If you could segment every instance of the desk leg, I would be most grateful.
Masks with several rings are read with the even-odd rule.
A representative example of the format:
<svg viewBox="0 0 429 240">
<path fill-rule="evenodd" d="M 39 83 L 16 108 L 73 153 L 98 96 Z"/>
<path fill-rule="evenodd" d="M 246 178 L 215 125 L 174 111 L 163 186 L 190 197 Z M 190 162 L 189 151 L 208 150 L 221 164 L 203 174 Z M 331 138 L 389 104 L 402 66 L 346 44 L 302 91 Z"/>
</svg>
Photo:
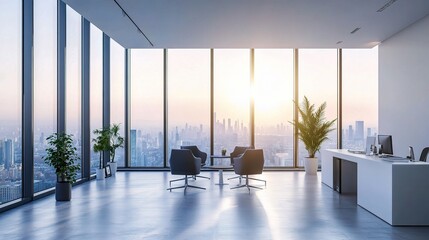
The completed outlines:
<svg viewBox="0 0 429 240">
<path fill-rule="evenodd" d="M 224 183 L 223 178 L 223 171 L 221 168 L 219 171 L 219 183 L 215 185 L 228 185 L 228 183 Z"/>
</svg>

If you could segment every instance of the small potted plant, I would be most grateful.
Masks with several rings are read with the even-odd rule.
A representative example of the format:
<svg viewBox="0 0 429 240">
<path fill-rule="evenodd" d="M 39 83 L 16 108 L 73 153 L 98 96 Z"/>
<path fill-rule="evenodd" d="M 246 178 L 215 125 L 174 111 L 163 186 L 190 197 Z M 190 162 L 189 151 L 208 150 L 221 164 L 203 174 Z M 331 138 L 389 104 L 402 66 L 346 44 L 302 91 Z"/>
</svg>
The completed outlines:
<svg viewBox="0 0 429 240">
<path fill-rule="evenodd" d="M 108 128 L 103 128 L 101 129 L 97 129 L 92 132 L 96 135 L 97 135 L 96 138 L 92 139 L 94 143 L 93 148 L 94 152 L 99 152 L 100 156 L 99 161 L 99 167 L 96 171 L 96 173 L 97 179 L 101 180 L 105 178 L 105 168 L 103 159 L 103 155 L 107 152 L 105 151 L 110 151 L 110 129 Z"/>
<path fill-rule="evenodd" d="M 316 175 L 318 166 L 318 161 L 315 155 L 320 149 L 323 142 L 328 139 L 327 134 L 334 130 L 331 126 L 335 123 L 336 119 L 331 121 L 325 120 L 324 116 L 326 107 L 326 101 L 316 109 L 315 105 L 310 103 L 308 99 L 304 95 L 304 99 L 300 107 L 296 102 L 297 108 L 299 112 L 300 120 L 296 122 L 289 122 L 292 124 L 298 129 L 298 135 L 299 139 L 303 142 L 308 153 L 308 155 L 305 159 L 304 167 L 307 174 Z"/>
<path fill-rule="evenodd" d="M 109 164 L 111 168 L 112 175 L 115 175 L 117 170 L 117 162 L 115 162 L 116 149 L 120 147 L 123 147 L 124 142 L 124 138 L 120 136 L 119 132 L 120 126 L 119 128 L 119 124 L 113 124 L 111 128 L 110 129 L 110 162 Z"/>
<path fill-rule="evenodd" d="M 80 170 L 80 166 L 75 163 L 80 159 L 76 152 L 76 149 L 73 145 L 73 140 L 71 134 L 61 133 L 54 133 L 46 139 L 48 142 L 48 147 L 46 150 L 46 156 L 43 157 L 44 162 L 50 166 L 54 167 L 57 177 L 57 181 L 55 191 L 55 196 L 57 201 L 70 201 L 71 197 L 71 191 L 72 185 L 76 180 L 76 175 L 78 170 Z"/>
<path fill-rule="evenodd" d="M 225 148 L 222 148 L 221 152 L 222 156 L 225 156 L 227 151 Z"/>
</svg>

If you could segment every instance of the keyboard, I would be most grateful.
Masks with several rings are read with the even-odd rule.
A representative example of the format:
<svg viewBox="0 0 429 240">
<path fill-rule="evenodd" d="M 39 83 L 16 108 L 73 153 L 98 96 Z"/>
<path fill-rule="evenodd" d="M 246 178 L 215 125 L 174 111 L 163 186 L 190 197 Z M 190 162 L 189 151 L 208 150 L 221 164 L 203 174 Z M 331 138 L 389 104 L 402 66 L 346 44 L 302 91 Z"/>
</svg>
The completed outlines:
<svg viewBox="0 0 429 240">
<path fill-rule="evenodd" d="M 356 154 L 364 154 L 367 153 L 363 150 L 350 150 L 349 148 L 348 152 Z"/>
</svg>

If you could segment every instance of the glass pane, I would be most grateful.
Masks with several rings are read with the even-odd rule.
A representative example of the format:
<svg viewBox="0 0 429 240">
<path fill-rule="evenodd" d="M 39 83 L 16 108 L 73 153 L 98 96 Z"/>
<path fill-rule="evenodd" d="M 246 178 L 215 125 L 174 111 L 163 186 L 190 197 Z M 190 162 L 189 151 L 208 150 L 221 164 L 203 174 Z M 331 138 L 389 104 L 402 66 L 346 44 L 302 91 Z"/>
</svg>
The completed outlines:
<svg viewBox="0 0 429 240">
<path fill-rule="evenodd" d="M 214 154 L 221 155 L 221 148 L 227 148 L 227 155 L 233 150 L 235 146 L 250 146 L 249 128 L 250 108 L 250 49 L 216 49 L 214 52 L 214 119 L 215 123 L 214 130 Z"/>
<path fill-rule="evenodd" d="M 102 40 L 103 36 L 101 31 L 98 28 L 91 24 L 90 27 L 90 119 L 91 139 L 95 138 L 93 131 L 102 127 L 102 77 L 103 71 L 103 44 Z M 91 174 L 95 173 L 96 169 L 98 168 L 99 162 L 99 153 L 95 153 L 92 149 L 94 144 L 91 140 Z"/>
<path fill-rule="evenodd" d="M 139 166 L 164 167 L 163 138 L 163 91 L 164 87 L 163 82 L 163 66 L 164 62 L 162 49 L 152 49 L 148 50 L 132 50 L 131 55 L 131 119 L 130 138 L 131 166 Z"/>
<path fill-rule="evenodd" d="M 255 108 L 255 147 L 264 149 L 265 166 L 293 166 L 293 127 L 289 122 L 293 121 L 293 94 L 294 90 L 293 85 L 293 49 L 255 49 L 255 84 L 254 88 Z"/>
<path fill-rule="evenodd" d="M 37 192 L 56 186 L 56 179 L 55 169 L 45 164 L 42 158 L 46 155 L 47 142 L 46 138 L 56 131 L 57 105 L 57 24 L 57 0 L 36 0 L 34 3 L 34 105 L 34 191 Z"/>
<path fill-rule="evenodd" d="M 0 102 L 5 104 L 0 104 L 0 196 L 0 204 L 21 198 L 22 194 L 22 184 L 21 179 L 22 163 L 21 120 L 22 74 L 21 76 L 22 68 L 21 63 L 22 57 L 22 20 L 22 8 L 21 1 L 10 0 L 12 1 L 0 1 L 0 61 L 2 64 L 0 66 Z"/>
<path fill-rule="evenodd" d="M 81 157 L 81 16 L 67 5 L 66 10 L 66 128 L 67 134 L 73 134 L 74 144 L 77 149 L 77 154 Z M 77 178 L 81 178 L 81 171 L 79 171 Z"/>
<path fill-rule="evenodd" d="M 184 50 L 173 49 L 168 51 L 168 107 L 169 151 L 180 148 L 183 145 L 195 145 L 202 151 L 210 155 L 210 50 L 197 49 L 193 50 L 188 49 Z"/>
<path fill-rule="evenodd" d="M 309 101 L 317 107 L 326 101 L 327 105 L 325 114 L 326 120 L 331 120 L 336 119 L 337 115 L 337 49 L 299 49 L 299 103 L 301 103 L 305 95 L 309 100 Z M 328 139 L 322 144 L 321 149 L 332 148 L 337 148 L 337 134 L 336 130 L 328 134 Z M 304 146 L 300 140 L 299 142 L 298 155 L 298 165 L 303 167 L 303 159 L 309 156 Z M 320 153 L 317 154 L 320 164 Z M 336 128 L 336 124 L 332 127 Z"/>
<path fill-rule="evenodd" d="M 371 49 L 343 49 L 343 92 L 343 119 L 342 140 L 343 148 L 348 149 L 356 149 L 363 150 L 365 147 L 365 140 L 367 136 L 373 136 L 377 134 L 378 130 L 378 47 Z"/>
<path fill-rule="evenodd" d="M 110 101 L 110 119 L 112 124 L 120 124 L 120 135 L 124 138 L 124 134 L 125 98 L 125 52 L 124 48 L 117 43 L 112 39 L 110 41 L 110 81 L 111 86 L 110 87 L 111 100 Z M 115 160 L 118 164 L 118 166 L 124 166 L 125 164 L 124 158 L 125 154 L 124 148 L 118 148 L 116 151 Z"/>
</svg>

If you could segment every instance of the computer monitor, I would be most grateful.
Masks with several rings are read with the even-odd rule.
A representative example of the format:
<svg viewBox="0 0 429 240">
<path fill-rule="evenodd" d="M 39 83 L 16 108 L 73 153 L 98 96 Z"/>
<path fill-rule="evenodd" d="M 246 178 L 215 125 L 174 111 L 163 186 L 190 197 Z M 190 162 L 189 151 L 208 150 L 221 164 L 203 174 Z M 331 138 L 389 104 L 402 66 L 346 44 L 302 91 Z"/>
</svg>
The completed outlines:
<svg viewBox="0 0 429 240">
<path fill-rule="evenodd" d="M 380 146 L 382 155 L 383 154 L 388 154 L 393 155 L 392 137 L 391 135 L 378 135 L 378 143 Z"/>
</svg>

